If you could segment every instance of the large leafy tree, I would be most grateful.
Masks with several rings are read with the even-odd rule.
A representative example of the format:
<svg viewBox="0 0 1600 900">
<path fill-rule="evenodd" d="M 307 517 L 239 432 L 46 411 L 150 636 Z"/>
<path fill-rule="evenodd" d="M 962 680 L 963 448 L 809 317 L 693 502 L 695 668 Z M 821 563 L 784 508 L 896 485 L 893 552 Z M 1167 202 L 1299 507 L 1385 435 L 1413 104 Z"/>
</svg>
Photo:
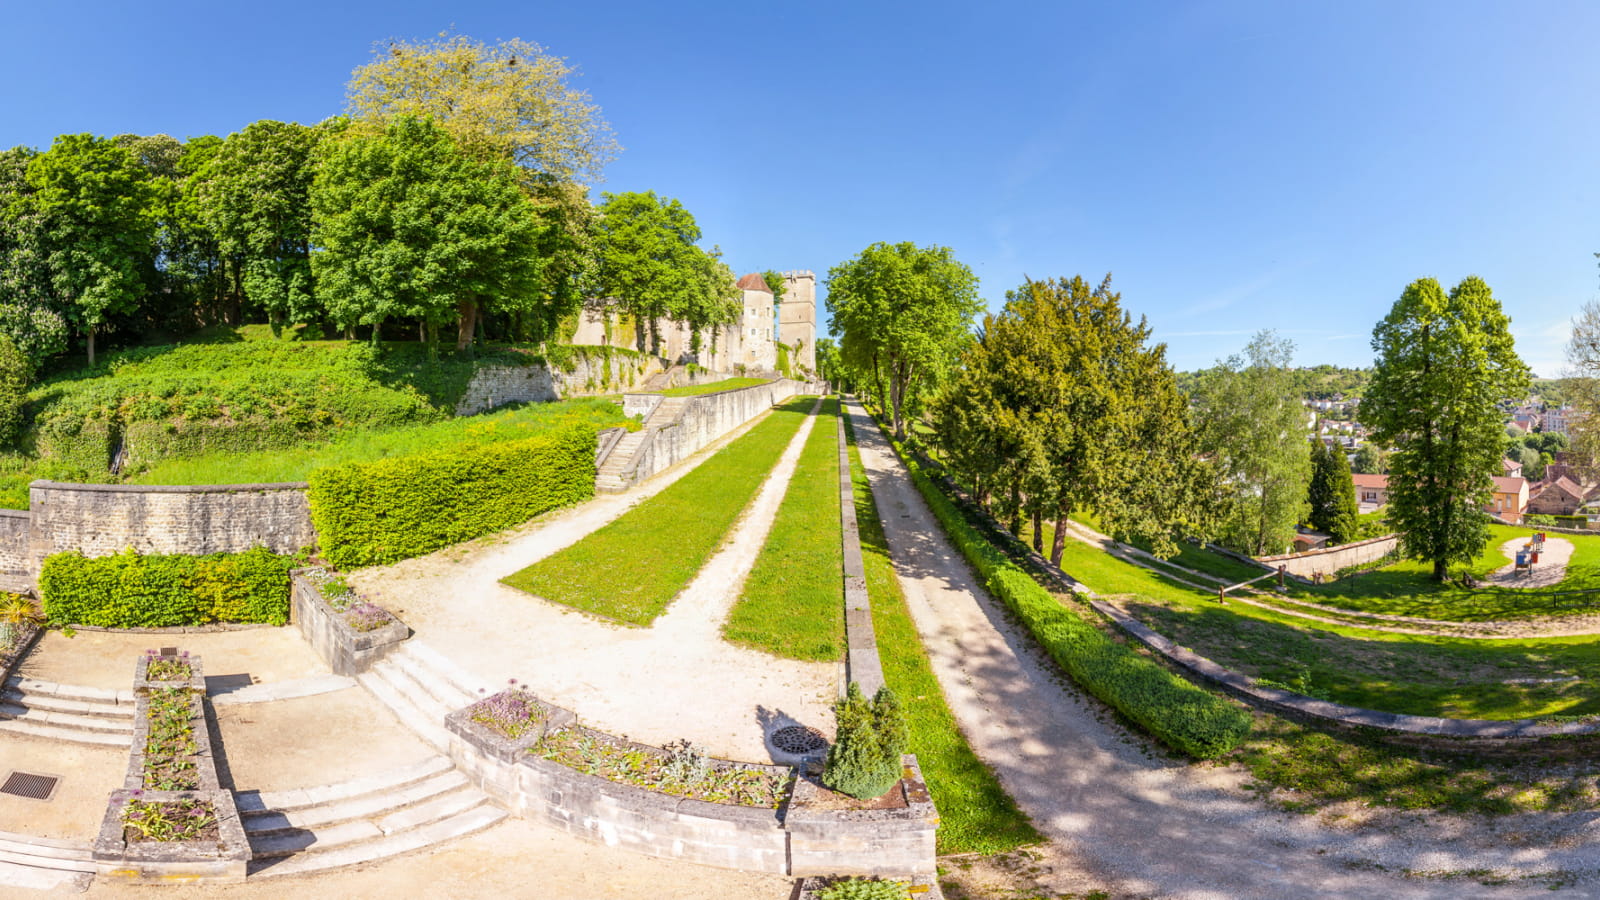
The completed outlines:
<svg viewBox="0 0 1600 900">
<path fill-rule="evenodd" d="M 1306 452 L 1307 416 L 1291 365 L 1294 343 L 1265 330 L 1253 338 L 1242 355 L 1232 356 L 1203 374 L 1197 387 L 1195 419 L 1202 447 L 1215 461 L 1227 503 L 1221 538 L 1232 548 L 1255 556 L 1282 552 L 1291 541 L 1297 524 L 1305 517 L 1311 459 Z"/>
<path fill-rule="evenodd" d="M 1064 548 L 1067 519 L 1075 512 L 1092 511 L 1112 534 L 1150 540 L 1159 554 L 1172 555 L 1177 536 L 1203 532 L 1211 516 L 1207 495 L 1214 475 L 1199 455 L 1189 420 L 1187 397 L 1179 391 L 1162 344 L 1149 345 L 1150 328 L 1143 319 L 1134 324 L 1107 279 L 1097 286 L 1078 278 L 1028 282 L 1011 293 L 1001 314 L 985 318 L 979 336 L 963 354 L 961 372 L 935 403 L 936 431 L 952 468 L 993 497 L 1008 498 L 1015 508 L 1056 523 L 1050 557 L 1058 563 Z"/>
<path fill-rule="evenodd" d="M 540 223 L 508 164 L 480 161 L 461 152 L 450 135 L 429 120 L 399 118 L 380 135 L 359 135 L 324 145 L 310 195 L 313 212 L 313 271 L 329 316 L 346 328 L 359 323 L 373 326 L 374 341 L 383 322 L 398 315 L 423 320 L 431 345 L 436 345 L 438 328 L 455 317 L 462 301 L 512 312 L 535 302 L 539 258 L 535 252 Z"/>
<path fill-rule="evenodd" d="M 1359 412 L 1360 419 L 1372 432 L 1373 440 L 1392 447 L 1389 465 L 1389 519 L 1402 534 L 1402 551 L 1413 558 L 1432 562 L 1434 579 L 1444 581 L 1451 562 L 1471 562 L 1488 539 L 1487 518 L 1481 509 L 1492 497 L 1492 476 L 1499 474 L 1504 443 L 1501 412 L 1496 402 L 1526 395 L 1530 382 L 1529 371 L 1515 351 L 1508 320 L 1485 281 L 1474 276 L 1463 280 L 1448 293 L 1431 277 L 1411 283 L 1374 331 L 1371 345 L 1377 357 L 1373 378 Z"/>
<path fill-rule="evenodd" d="M 30 159 L 26 175 L 45 226 L 45 257 L 52 293 L 71 326 L 86 337 L 88 360 L 94 363 L 96 335 L 113 315 L 133 312 L 147 292 L 153 271 L 155 227 L 162 196 L 160 185 L 134 152 L 114 141 L 89 134 L 59 135 L 48 151 Z"/>
<path fill-rule="evenodd" d="M 977 295 L 977 279 L 969 268 L 955 259 L 950 248 L 939 246 L 920 248 L 909 242 L 893 244 L 878 242 L 830 270 L 827 280 L 831 332 L 841 334 L 841 348 L 845 361 L 870 375 L 878 386 L 877 397 L 888 406 L 896 436 L 905 438 L 905 411 L 919 401 L 923 393 L 937 387 L 971 339 L 971 324 L 982 305 Z"/>
<path fill-rule="evenodd" d="M 1343 544 L 1355 539 L 1358 532 L 1358 508 L 1350 466 L 1343 450 L 1315 440 L 1311 446 L 1311 480 L 1308 493 L 1309 509 L 1308 520 L 1312 527 L 1330 535 L 1334 544 Z"/>
<path fill-rule="evenodd" d="M 28 164 L 38 153 L 30 148 L 19 147 L 0 153 L 0 335 L 6 336 L 32 365 L 36 366 L 46 358 L 65 349 L 69 332 L 67 319 L 56 298 L 50 278 L 48 235 L 45 215 L 27 178 Z"/>
<path fill-rule="evenodd" d="M 233 264 L 236 288 L 251 305 L 265 312 L 272 325 L 310 321 L 316 311 L 310 259 L 312 155 L 324 129 L 262 119 L 227 137 L 185 186 L 222 256 Z"/>
</svg>

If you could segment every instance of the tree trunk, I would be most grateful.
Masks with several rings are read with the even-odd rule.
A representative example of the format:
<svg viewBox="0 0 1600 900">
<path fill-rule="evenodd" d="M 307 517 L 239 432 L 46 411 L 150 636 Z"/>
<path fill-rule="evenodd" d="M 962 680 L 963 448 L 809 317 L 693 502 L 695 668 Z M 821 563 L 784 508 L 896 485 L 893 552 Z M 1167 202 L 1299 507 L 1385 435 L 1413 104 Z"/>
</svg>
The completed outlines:
<svg viewBox="0 0 1600 900">
<path fill-rule="evenodd" d="M 477 302 L 473 299 L 465 298 L 458 301 L 458 331 L 456 348 L 458 352 L 466 350 L 472 342 L 475 332 L 477 320 Z"/>
<path fill-rule="evenodd" d="M 1020 535 L 1023 518 L 1019 488 L 1012 486 L 1009 497 L 1010 520 L 1010 529 L 1014 535 Z"/>
<path fill-rule="evenodd" d="M 1444 559 L 1435 559 L 1433 562 L 1433 571 L 1432 576 L 1433 580 L 1441 583 L 1447 580 L 1448 570 L 1448 561 Z"/>
<path fill-rule="evenodd" d="M 87 351 L 88 365 L 92 367 L 95 362 L 95 356 L 96 326 L 90 326 L 87 333 Z"/>
<path fill-rule="evenodd" d="M 1056 520 L 1050 560 L 1054 565 L 1059 566 L 1064 550 L 1066 535 L 1066 529 L 1067 515 L 1061 515 Z"/>
<path fill-rule="evenodd" d="M 1032 513 L 1033 543 L 1033 547 L 1036 552 L 1043 553 L 1042 518 L 1042 511 L 1036 509 Z M 1058 536 L 1060 531 L 1058 528 Z"/>
</svg>

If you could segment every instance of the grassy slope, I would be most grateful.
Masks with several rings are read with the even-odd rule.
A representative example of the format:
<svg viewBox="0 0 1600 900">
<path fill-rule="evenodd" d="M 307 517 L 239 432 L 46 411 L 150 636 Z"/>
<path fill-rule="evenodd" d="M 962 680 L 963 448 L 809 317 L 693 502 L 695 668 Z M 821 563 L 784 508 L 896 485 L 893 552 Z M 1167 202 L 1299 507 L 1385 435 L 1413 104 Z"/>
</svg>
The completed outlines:
<svg viewBox="0 0 1600 900">
<path fill-rule="evenodd" d="M 843 589 L 841 566 L 838 452 L 836 420 L 839 402 L 831 398 L 824 403 L 822 414 L 808 439 L 771 530 L 723 630 L 726 639 L 784 658 L 817 661 L 839 660 L 844 649 Z"/>
<path fill-rule="evenodd" d="M 671 388 L 660 392 L 663 396 L 672 397 L 694 396 L 734 390 L 769 383 L 772 379 L 745 377 L 727 379 L 722 381 Z"/>
<path fill-rule="evenodd" d="M 1043 840 L 999 783 L 992 771 L 972 752 L 949 709 L 900 590 L 877 511 L 856 447 L 850 419 L 846 416 L 855 500 L 876 637 L 887 683 L 904 705 L 910 729 L 912 750 L 917 754 L 941 817 L 938 839 L 938 853 L 999 853 Z"/>
<path fill-rule="evenodd" d="M 673 484 L 574 545 L 503 579 L 505 584 L 582 611 L 624 623 L 644 626 L 652 622 L 690 581 L 728 536 L 736 519 L 751 500 L 815 402 L 813 398 L 796 398 Z"/>
<path fill-rule="evenodd" d="M 425 453 L 458 444 L 494 442 L 537 435 L 542 432 L 572 424 L 588 424 L 598 429 L 629 424 L 617 403 L 597 399 L 580 399 L 543 404 L 535 404 L 512 410 L 412 426 L 367 431 L 353 430 L 342 432 L 331 442 L 306 444 L 296 447 L 250 453 L 223 453 L 164 461 L 129 480 L 138 484 L 230 484 L 305 481 L 313 469 L 329 465 Z"/>
</svg>

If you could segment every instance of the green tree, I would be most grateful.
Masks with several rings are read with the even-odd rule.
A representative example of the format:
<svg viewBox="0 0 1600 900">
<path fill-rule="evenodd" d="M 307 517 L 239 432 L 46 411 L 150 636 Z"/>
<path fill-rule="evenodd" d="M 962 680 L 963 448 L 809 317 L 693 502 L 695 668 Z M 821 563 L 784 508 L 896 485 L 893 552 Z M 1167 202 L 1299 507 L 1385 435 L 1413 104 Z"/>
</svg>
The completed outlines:
<svg viewBox="0 0 1600 900">
<path fill-rule="evenodd" d="M 1334 544 L 1343 544 L 1357 539 L 1359 526 L 1357 501 L 1350 466 L 1342 449 L 1313 441 L 1311 454 L 1312 468 L 1309 496 L 1309 521 L 1312 527 L 1330 535 Z"/>
<path fill-rule="evenodd" d="M 836 739 L 827 756 L 822 779 L 829 788 L 862 799 L 881 797 L 901 778 L 901 758 L 909 742 L 907 727 L 902 709 L 890 690 L 883 686 L 870 702 L 863 695 L 857 682 L 850 681 L 845 697 L 835 703 Z"/>
<path fill-rule="evenodd" d="M 24 423 L 24 409 L 33 374 L 33 366 L 27 357 L 9 337 L 0 333 L 0 448 L 12 448 L 16 446 L 22 434 Z"/>
<path fill-rule="evenodd" d="M 1257 556 L 1283 552 L 1293 539 L 1295 526 L 1307 517 L 1307 488 L 1311 475 L 1311 459 L 1305 451 L 1308 413 L 1300 400 L 1300 390 L 1291 367 L 1294 343 L 1263 330 L 1253 338 L 1242 356 L 1234 355 L 1202 375 L 1195 397 L 1195 418 L 1201 448 L 1214 459 L 1227 506 L 1222 527 L 1223 542 L 1234 549 Z"/>
<path fill-rule="evenodd" d="M 1411 283 L 1373 333 L 1372 346 L 1377 358 L 1373 378 L 1360 409 L 1361 420 L 1372 432 L 1372 439 L 1391 447 L 1388 519 L 1401 534 L 1401 550 L 1411 558 L 1432 562 L 1434 580 L 1445 581 L 1450 562 L 1471 562 L 1488 540 L 1487 517 L 1481 508 L 1492 498 L 1492 476 L 1499 474 L 1504 442 L 1500 400 L 1527 394 L 1530 373 L 1515 351 L 1508 320 L 1487 284 L 1475 276 L 1462 280 L 1448 295 L 1431 277 Z"/>
<path fill-rule="evenodd" d="M 984 492 L 1033 516 L 1056 522 L 1051 558 L 1058 563 L 1064 549 L 1067 519 L 1077 511 L 1093 512 L 1113 535 L 1147 539 L 1161 556 L 1176 553 L 1175 537 L 1206 533 L 1215 513 L 1210 503 L 1215 477 L 1210 464 L 1201 460 L 1189 420 L 1188 399 L 1179 391 L 1162 344 L 1147 346 L 1151 329 L 1143 319 L 1135 324 L 1121 306 L 1108 278 L 1095 288 L 1080 278 L 1028 282 L 1011 293 L 1001 314 L 987 317 L 963 356 L 961 372 L 933 405 L 938 440 L 947 449 L 951 467 Z"/>
<path fill-rule="evenodd" d="M 1378 445 L 1369 441 L 1357 449 L 1354 460 L 1350 464 L 1352 472 L 1358 474 L 1388 474 L 1388 454 Z"/>
<path fill-rule="evenodd" d="M 161 189 L 133 152 L 114 141 L 89 134 L 60 135 L 49 150 L 29 160 L 27 178 L 44 219 L 46 264 L 56 304 L 74 329 L 86 337 L 88 360 L 94 362 L 96 337 L 111 315 L 133 312 L 145 294 L 154 269 L 154 232 Z"/>
<path fill-rule="evenodd" d="M 872 374 L 879 387 L 876 399 L 887 404 L 896 436 L 904 440 L 906 409 L 918 403 L 923 392 L 936 389 L 971 339 L 972 321 L 983 306 L 977 295 L 977 279 L 969 268 L 955 259 L 950 248 L 938 246 L 919 248 L 908 242 L 891 244 L 881 242 L 871 245 L 855 257 L 831 268 L 827 279 L 830 331 L 840 334 L 844 361 Z"/>
<path fill-rule="evenodd" d="M 18 147 L 0 153 L 0 333 L 8 337 L 35 366 L 66 348 L 69 326 L 51 285 L 47 223 L 34 189 L 27 179 L 28 164 L 39 154 L 30 148 Z"/>
<path fill-rule="evenodd" d="M 449 135 L 430 121 L 400 118 L 379 136 L 359 135 L 324 145 L 311 191 L 313 219 L 313 271 L 329 315 L 342 326 L 372 325 L 374 342 L 384 321 L 399 315 L 423 320 L 432 346 L 437 346 L 439 326 L 456 318 L 462 299 L 514 311 L 536 302 L 538 220 L 507 164 L 477 161 L 460 152 Z"/>
</svg>

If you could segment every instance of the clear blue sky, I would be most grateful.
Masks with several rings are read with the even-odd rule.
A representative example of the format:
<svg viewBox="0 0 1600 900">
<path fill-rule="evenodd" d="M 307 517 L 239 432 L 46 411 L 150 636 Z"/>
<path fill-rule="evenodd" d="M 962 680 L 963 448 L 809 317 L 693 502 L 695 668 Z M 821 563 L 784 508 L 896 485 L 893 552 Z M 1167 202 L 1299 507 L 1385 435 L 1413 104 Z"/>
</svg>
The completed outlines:
<svg viewBox="0 0 1600 900">
<path fill-rule="evenodd" d="M 1595 183 L 1600 67 L 1593 64 L 1600 4 L 1569 2 L 1222 2 L 979 4 L 512 2 L 47 3 L 0 0 L 0 144 L 46 146 L 58 132 L 225 134 L 261 117 L 312 122 L 341 111 L 348 74 L 386 37 L 426 38 L 445 28 L 488 41 L 520 36 L 570 59 L 624 147 L 602 188 L 656 191 L 682 200 L 736 270 L 829 268 L 877 240 L 946 244 L 978 273 L 991 307 L 1022 280 L 1080 273 L 1093 280 L 1111 271 L 1129 309 L 1147 315 L 1179 368 L 1197 368 L 1242 348 L 1254 330 L 1273 327 L 1299 344 L 1298 363 L 1369 364 L 1371 328 L 1413 278 L 1484 276 L 1512 316 L 1520 352 L 1541 375 L 1558 370 L 1569 319 L 1600 292 L 1600 225 Z"/>
</svg>

